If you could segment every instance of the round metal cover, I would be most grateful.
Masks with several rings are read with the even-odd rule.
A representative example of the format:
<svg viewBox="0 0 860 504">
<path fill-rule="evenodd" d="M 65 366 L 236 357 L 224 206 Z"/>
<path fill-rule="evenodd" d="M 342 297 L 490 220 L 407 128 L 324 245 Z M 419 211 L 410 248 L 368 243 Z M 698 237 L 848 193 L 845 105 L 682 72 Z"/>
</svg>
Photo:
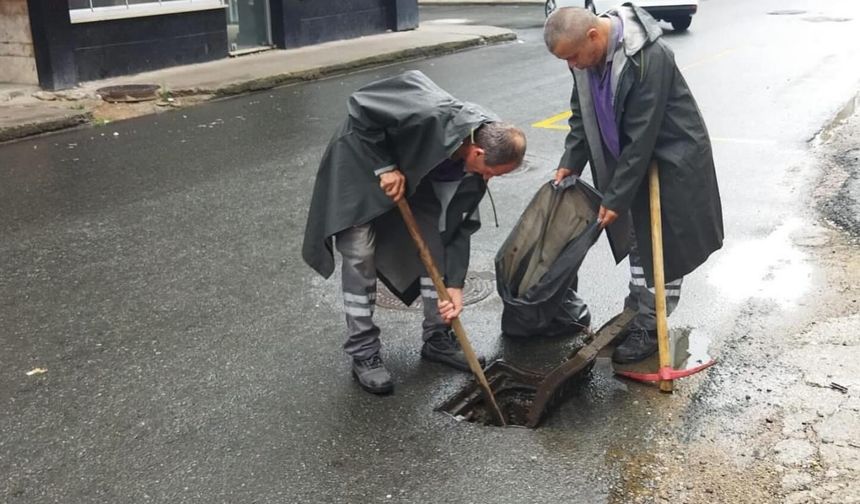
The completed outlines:
<svg viewBox="0 0 860 504">
<path fill-rule="evenodd" d="M 509 173 L 505 174 L 506 179 L 514 178 L 525 175 L 530 175 L 533 171 L 543 169 L 550 164 L 549 160 L 538 157 L 531 154 L 527 153 L 519 167 Z"/>
<path fill-rule="evenodd" d="M 852 18 L 839 17 L 821 16 L 810 16 L 802 18 L 804 21 L 816 23 L 837 22 L 847 22 L 852 20 Z"/>
<path fill-rule="evenodd" d="M 120 102 L 136 102 L 152 100 L 156 99 L 160 86 L 151 84 L 132 84 L 130 85 L 123 85 L 109 86 L 97 89 L 97 93 L 104 100 L 111 103 Z"/>
<path fill-rule="evenodd" d="M 493 272 L 480 272 L 468 271 L 463 294 L 464 300 L 464 306 L 476 303 L 488 297 L 491 293 L 495 291 L 495 277 Z M 411 306 L 406 306 L 395 296 L 390 292 L 382 282 L 378 282 L 376 306 L 378 307 L 402 310 L 423 310 L 421 297 L 418 297 Z"/>
<path fill-rule="evenodd" d="M 769 15 L 799 15 L 807 13 L 805 10 L 789 9 L 783 9 L 781 10 L 775 10 L 766 12 Z"/>
</svg>

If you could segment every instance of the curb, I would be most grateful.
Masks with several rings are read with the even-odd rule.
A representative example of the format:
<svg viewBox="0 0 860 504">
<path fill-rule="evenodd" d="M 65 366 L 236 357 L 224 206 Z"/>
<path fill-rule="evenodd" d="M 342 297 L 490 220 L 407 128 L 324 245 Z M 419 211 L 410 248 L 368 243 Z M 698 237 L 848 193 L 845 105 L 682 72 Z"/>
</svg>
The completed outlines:
<svg viewBox="0 0 860 504">
<path fill-rule="evenodd" d="M 503 34 L 476 38 L 471 40 L 452 42 L 432 46 L 407 49 L 391 53 L 363 58 L 345 63 L 337 64 L 319 68 L 264 77 L 209 90 L 192 90 L 196 93 L 212 94 L 217 97 L 231 96 L 249 92 L 270 89 L 276 87 L 295 83 L 315 80 L 330 76 L 390 63 L 399 62 L 454 53 L 465 49 L 516 40 L 517 36 L 513 33 Z M 178 89 L 179 94 L 191 92 L 191 90 Z"/>
<path fill-rule="evenodd" d="M 213 88 L 182 88 L 170 89 L 175 96 L 204 95 L 212 95 L 211 99 L 243 94 L 301 82 L 311 81 L 339 74 L 386 64 L 449 54 L 470 48 L 496 44 L 516 40 L 516 34 L 512 32 L 486 36 L 477 36 L 471 39 L 428 46 L 412 48 L 318 68 L 261 77 Z M 91 123 L 93 116 L 91 112 L 84 112 L 69 117 L 0 128 L 0 142 L 6 142 L 40 134 Z M 198 103 L 205 103 L 210 100 L 203 100 Z"/>
<path fill-rule="evenodd" d="M 64 117 L 0 128 L 0 142 L 7 142 L 41 134 L 70 128 L 89 123 L 93 120 L 92 112 L 82 112 L 82 113 Z"/>
</svg>

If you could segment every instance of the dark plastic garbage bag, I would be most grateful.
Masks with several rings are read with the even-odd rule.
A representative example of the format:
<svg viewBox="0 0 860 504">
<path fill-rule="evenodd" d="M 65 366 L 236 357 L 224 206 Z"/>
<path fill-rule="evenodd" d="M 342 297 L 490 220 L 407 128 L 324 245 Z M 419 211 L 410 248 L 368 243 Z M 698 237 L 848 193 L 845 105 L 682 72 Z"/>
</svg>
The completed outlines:
<svg viewBox="0 0 860 504">
<path fill-rule="evenodd" d="M 575 177 L 568 177 L 557 186 L 550 182 L 540 188 L 497 254 L 495 260 L 497 288 L 503 302 L 502 333 L 512 336 L 556 336 L 577 333 L 590 324 L 590 315 L 586 305 L 576 293 L 577 273 L 588 251 L 598 238 L 601 231 L 597 223 L 597 218 L 601 197 L 595 189 Z"/>
</svg>

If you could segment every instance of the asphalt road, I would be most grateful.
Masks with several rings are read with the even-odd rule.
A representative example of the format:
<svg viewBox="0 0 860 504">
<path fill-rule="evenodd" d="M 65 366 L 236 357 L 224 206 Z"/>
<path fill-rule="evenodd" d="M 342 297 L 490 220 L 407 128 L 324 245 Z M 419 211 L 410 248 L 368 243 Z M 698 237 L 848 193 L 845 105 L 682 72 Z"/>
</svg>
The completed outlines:
<svg viewBox="0 0 860 504">
<path fill-rule="evenodd" d="M 527 169 L 491 182 L 501 227 L 486 224 L 473 241 L 472 271 L 492 272 L 492 257 L 534 191 L 552 175 L 564 141 L 563 121 L 551 121 L 565 110 L 570 90 L 568 70 L 543 49 L 540 6 L 422 8 L 422 22 L 471 22 L 513 27 L 519 42 L 372 70 L 222 101 L 189 109 L 0 146 L 0 405 L 0 500 L 7 502 L 498 502 L 605 502 L 617 498 L 625 476 L 617 454 L 649 447 L 656 409 L 671 407 L 695 420 L 697 390 L 722 387 L 726 370 L 684 381 L 673 397 L 613 378 L 604 358 L 588 383 L 538 430 L 502 429 L 459 423 L 433 408 L 467 381 L 466 376 L 418 360 L 420 315 L 412 311 L 379 309 L 386 360 L 396 379 L 396 394 L 382 399 L 364 393 L 351 381 L 341 346 L 343 331 L 338 278 L 322 280 L 301 262 L 299 250 L 315 168 L 332 129 L 343 118 L 346 96 L 361 84 L 408 69 L 420 69 L 458 97 L 479 103 L 528 130 Z M 808 188 L 808 141 L 855 94 L 860 76 L 854 47 L 860 10 L 852 1 L 704 0 L 688 34 L 665 34 L 704 114 L 714 142 L 726 221 L 726 247 L 685 281 L 681 304 L 669 324 L 715 356 L 737 332 L 736 319 L 754 317 L 749 300 L 766 305 L 770 318 L 795 315 L 816 269 L 785 237 L 809 220 L 798 203 Z M 500 301 L 493 295 L 467 308 L 463 321 L 478 351 L 538 367 L 549 367 L 564 355 L 564 342 L 529 344 L 498 339 Z M 614 265 L 602 240 L 583 265 L 580 286 L 599 324 L 619 310 L 626 287 L 626 267 Z M 27 376 L 36 367 L 48 372 Z"/>
</svg>

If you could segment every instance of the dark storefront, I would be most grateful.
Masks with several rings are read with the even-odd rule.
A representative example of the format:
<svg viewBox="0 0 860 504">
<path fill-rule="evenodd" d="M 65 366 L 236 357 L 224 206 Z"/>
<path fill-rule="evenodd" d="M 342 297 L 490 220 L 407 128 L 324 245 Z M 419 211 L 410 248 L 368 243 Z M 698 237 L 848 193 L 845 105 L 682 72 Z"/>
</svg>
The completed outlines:
<svg viewBox="0 0 860 504">
<path fill-rule="evenodd" d="M 59 89 L 71 87 L 80 82 L 180 65 L 209 61 L 268 48 L 284 49 L 384 32 L 414 29 L 418 24 L 417 0 L 27 0 L 34 49 L 40 85 L 47 89 Z"/>
</svg>

